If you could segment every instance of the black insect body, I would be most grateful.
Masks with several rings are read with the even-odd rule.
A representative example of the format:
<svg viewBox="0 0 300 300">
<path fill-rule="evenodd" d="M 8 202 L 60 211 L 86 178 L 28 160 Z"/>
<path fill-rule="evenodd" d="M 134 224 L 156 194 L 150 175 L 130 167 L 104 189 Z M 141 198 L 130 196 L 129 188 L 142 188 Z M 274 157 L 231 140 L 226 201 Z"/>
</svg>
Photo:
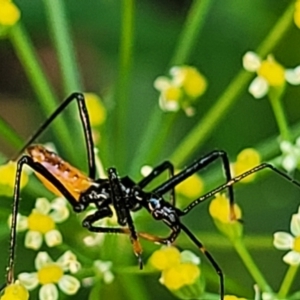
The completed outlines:
<svg viewBox="0 0 300 300">
<path fill-rule="evenodd" d="M 219 276 L 220 284 L 220 299 L 224 299 L 224 281 L 223 272 L 212 256 L 198 239 L 182 221 L 182 217 L 186 215 L 196 206 L 224 189 L 228 189 L 230 216 L 233 221 L 235 217 L 233 208 L 234 202 L 233 185 L 244 178 L 265 168 L 270 169 L 299 186 L 300 184 L 270 164 L 264 163 L 235 178 L 231 176 L 229 161 L 226 153 L 222 151 L 214 151 L 196 161 L 174 176 L 174 166 L 167 161 L 154 168 L 150 174 L 137 183 L 128 177 L 119 177 L 116 168 L 108 168 L 107 173 L 107 178 L 96 178 L 96 173 L 94 149 L 89 118 L 85 104 L 84 96 L 79 93 L 74 93 L 66 99 L 27 142 L 18 154 L 25 152 L 18 160 L 13 201 L 13 214 L 10 241 L 10 251 L 7 275 L 7 284 L 14 283 L 14 272 L 17 214 L 19 205 L 21 172 L 24 165 L 30 166 L 49 189 L 57 191 L 67 199 L 75 212 L 82 212 L 91 204 L 96 205 L 96 212 L 86 217 L 81 224 L 91 232 L 125 234 L 129 235 L 133 250 L 138 259 L 140 268 L 142 268 L 142 249 L 139 237 L 156 243 L 168 245 L 173 243 L 182 230 L 208 259 Z M 73 100 L 77 101 L 85 138 L 88 160 L 89 175 L 87 176 L 52 152 L 39 145 L 31 144 L 65 108 Z M 217 159 L 221 159 L 225 172 L 226 182 L 222 185 L 193 201 L 183 210 L 176 208 L 175 187 L 182 182 Z M 170 235 L 164 238 L 147 233 L 137 232 L 132 217 L 132 213 L 145 208 L 155 220 L 164 222 L 171 230 Z M 106 218 L 112 217 L 113 213 L 112 206 L 116 214 L 119 227 L 105 227 L 93 225 L 97 221 Z M 146 192 L 145 188 L 164 171 L 169 173 L 169 179 L 150 191 Z M 170 201 L 164 200 L 164 195 L 171 193 Z"/>
</svg>

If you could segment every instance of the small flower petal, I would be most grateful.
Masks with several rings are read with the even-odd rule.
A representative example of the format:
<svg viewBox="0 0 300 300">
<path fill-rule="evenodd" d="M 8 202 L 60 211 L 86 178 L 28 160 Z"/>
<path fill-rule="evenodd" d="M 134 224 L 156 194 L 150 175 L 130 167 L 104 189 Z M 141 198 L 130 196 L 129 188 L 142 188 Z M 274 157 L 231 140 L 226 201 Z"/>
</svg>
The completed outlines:
<svg viewBox="0 0 300 300">
<path fill-rule="evenodd" d="M 259 99 L 266 95 L 268 91 L 269 87 L 268 82 L 263 78 L 258 76 L 258 77 L 255 78 L 250 85 L 248 91 L 257 99 Z"/>
<path fill-rule="evenodd" d="M 54 284 L 50 283 L 42 286 L 39 291 L 39 299 L 42 300 L 57 300 L 59 296 L 57 288 Z"/>
<path fill-rule="evenodd" d="M 25 247 L 30 249 L 37 250 L 41 247 L 43 240 L 42 234 L 40 232 L 34 231 L 29 230 L 26 234 L 25 237 Z"/>
<path fill-rule="evenodd" d="M 300 214 L 293 214 L 291 222 L 291 233 L 296 237 L 300 236 Z"/>
<path fill-rule="evenodd" d="M 273 243 L 276 248 L 280 250 L 288 250 L 292 248 L 293 246 L 294 238 L 291 234 L 284 232 L 278 232 L 274 233 L 274 238 Z"/>
<path fill-rule="evenodd" d="M 286 81 L 293 85 L 299 85 L 300 83 L 300 66 L 298 66 L 294 69 L 286 69 L 285 74 Z"/>
<path fill-rule="evenodd" d="M 254 72 L 258 70 L 261 64 L 261 60 L 259 56 L 255 53 L 255 52 L 249 51 L 243 56 L 243 66 L 245 69 L 246 70 L 250 72 Z"/>
<path fill-rule="evenodd" d="M 72 276 L 68 275 L 64 275 L 58 283 L 59 288 L 66 294 L 69 295 L 73 295 L 77 292 L 80 287 L 80 283 L 78 279 Z"/>
<path fill-rule="evenodd" d="M 37 273 L 30 273 L 22 272 L 24 273 L 20 273 L 18 276 L 19 281 L 24 285 L 26 289 L 31 290 L 35 289 L 38 285 L 39 284 L 38 280 Z"/>
<path fill-rule="evenodd" d="M 290 265 L 299 265 L 300 263 L 300 253 L 295 251 L 289 251 L 283 258 L 284 262 Z"/>
<path fill-rule="evenodd" d="M 58 245 L 62 243 L 63 239 L 61 233 L 57 230 L 55 229 L 50 231 L 46 233 L 45 234 L 45 241 L 48 247 L 53 247 Z"/>
<path fill-rule="evenodd" d="M 67 204 L 65 198 L 59 197 L 52 201 L 51 206 L 52 210 L 49 214 L 49 215 L 56 223 L 60 223 L 64 221 L 68 218 L 70 213 L 68 207 L 67 209 Z"/>
<path fill-rule="evenodd" d="M 45 198 L 37 198 L 35 205 L 35 207 L 38 212 L 42 214 L 48 214 L 51 208 L 50 202 Z"/>
<path fill-rule="evenodd" d="M 52 260 L 51 258 L 47 252 L 39 252 L 36 257 L 35 262 L 35 266 L 37 270 L 40 270 L 41 268 L 50 264 L 54 262 Z"/>
</svg>

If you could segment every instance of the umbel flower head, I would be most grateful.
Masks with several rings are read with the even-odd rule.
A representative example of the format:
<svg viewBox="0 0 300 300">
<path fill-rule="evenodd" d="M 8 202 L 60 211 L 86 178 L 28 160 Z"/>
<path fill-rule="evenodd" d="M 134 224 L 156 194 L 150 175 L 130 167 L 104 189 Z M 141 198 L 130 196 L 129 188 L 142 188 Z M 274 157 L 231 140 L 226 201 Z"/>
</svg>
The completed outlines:
<svg viewBox="0 0 300 300">
<path fill-rule="evenodd" d="M 187 66 L 176 66 L 171 68 L 170 71 L 171 79 L 165 76 L 161 76 L 156 79 L 154 83 L 154 87 L 160 92 L 159 103 L 161 109 L 165 111 L 177 111 L 182 108 L 188 116 L 192 116 L 194 114 L 194 110 L 192 106 L 195 101 L 205 92 L 207 85 L 206 79 L 204 77 L 195 67 Z"/>
<path fill-rule="evenodd" d="M 45 241 L 48 247 L 53 247 L 58 245 L 62 243 L 62 236 L 60 232 L 56 229 L 55 223 L 60 223 L 67 219 L 69 215 L 69 211 L 67 207 L 66 200 L 63 198 L 57 198 L 50 203 L 46 198 L 39 198 L 36 200 L 35 207 L 31 213 L 28 217 L 20 215 L 18 215 L 17 230 L 22 231 L 28 230 L 25 237 L 25 247 L 37 250 L 41 247 L 43 240 L 43 236 L 45 239 Z"/>
<path fill-rule="evenodd" d="M 249 87 L 249 92 L 257 99 L 261 98 L 267 94 L 270 88 L 283 89 L 286 81 L 293 85 L 300 85 L 300 65 L 293 69 L 286 69 L 276 61 L 272 55 L 270 55 L 263 61 L 255 52 L 249 51 L 244 55 L 243 60 L 243 65 L 246 70 L 250 72 L 256 72 L 257 76 L 252 82 Z"/>
<path fill-rule="evenodd" d="M 59 296 L 57 286 L 64 293 L 68 295 L 72 295 L 76 294 L 80 287 L 80 282 L 73 276 L 64 273 L 69 272 L 76 273 L 80 267 L 80 265 L 75 256 L 71 251 L 67 251 L 55 262 L 51 259 L 47 252 L 39 252 L 35 260 L 35 266 L 37 271 L 32 273 L 20 273 L 18 277 L 19 281 L 24 285 L 26 289 L 31 290 L 35 289 L 39 284 L 41 287 L 39 291 L 39 299 L 42 300 L 57 300 Z"/>
<path fill-rule="evenodd" d="M 181 252 L 176 248 L 172 246 L 164 246 L 159 250 L 155 251 L 150 258 L 149 262 L 153 267 L 161 272 L 160 283 L 167 287 L 174 294 L 182 299 L 197 299 L 204 293 L 204 284 L 199 266 L 200 262 L 200 258 L 198 257 L 190 251 L 185 251 Z"/>
<path fill-rule="evenodd" d="M 300 206 L 297 214 L 293 214 L 291 220 L 290 226 L 290 230 L 292 234 L 285 232 L 276 232 L 274 235 L 274 240 L 273 242 L 275 247 L 280 250 L 289 250 L 289 251 L 285 256 L 284 254 L 283 260 L 284 262 L 290 265 L 299 265 L 300 263 Z"/>
</svg>

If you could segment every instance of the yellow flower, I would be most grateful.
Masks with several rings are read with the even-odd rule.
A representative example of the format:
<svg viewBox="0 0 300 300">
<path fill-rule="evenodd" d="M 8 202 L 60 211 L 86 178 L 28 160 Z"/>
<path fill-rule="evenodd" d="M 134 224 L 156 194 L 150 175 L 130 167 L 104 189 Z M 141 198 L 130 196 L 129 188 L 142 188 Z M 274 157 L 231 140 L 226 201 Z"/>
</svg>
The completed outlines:
<svg viewBox="0 0 300 300">
<path fill-rule="evenodd" d="M 264 61 L 255 53 L 249 50 L 243 57 L 243 65 L 246 70 L 250 72 L 256 72 L 257 76 L 252 82 L 249 87 L 249 92 L 256 98 L 261 98 L 268 93 L 270 88 L 276 89 L 280 92 L 284 87 L 286 82 L 287 82 L 293 85 L 300 85 L 300 67 L 298 66 L 293 69 L 286 69 L 276 61 L 272 55 L 268 55 L 268 56 Z"/>
<path fill-rule="evenodd" d="M 70 251 L 67 251 L 55 262 L 52 260 L 47 252 L 39 252 L 36 257 L 35 262 L 36 272 L 28 273 L 23 273 L 19 274 L 18 278 L 21 283 L 29 290 L 33 290 L 40 285 L 41 287 L 39 291 L 39 300 L 45 300 L 49 299 L 58 300 L 59 298 L 59 294 L 57 286 L 64 293 L 68 295 L 72 295 L 76 294 L 80 287 L 80 283 L 78 279 L 70 275 L 65 273 L 69 272 L 72 273 L 76 273 L 80 268 L 80 264 L 77 260 L 76 256 Z"/>
<path fill-rule="evenodd" d="M 284 84 L 285 83 L 285 79 L 284 68 L 277 62 L 275 60 L 273 56 L 268 56 L 267 60 L 264 60 L 257 71 L 257 74 L 262 77 L 268 82 L 270 86 L 280 86 Z"/>
<path fill-rule="evenodd" d="M 12 26 L 13 25 L 19 20 L 20 16 L 20 12 L 16 5 L 12 2 L 8 0 L 0 0 L 0 25 L 8 26 Z"/>
<path fill-rule="evenodd" d="M 163 269 L 162 275 L 160 279 L 160 282 L 165 285 L 168 289 L 173 290 L 177 290 L 186 285 L 190 285 L 194 284 L 196 280 L 200 277 L 200 270 L 198 266 L 191 263 L 182 263 L 173 266 L 164 270 Z"/>
<path fill-rule="evenodd" d="M 229 199 L 223 194 L 216 194 L 216 197 L 211 202 L 209 206 L 209 212 L 212 217 L 215 224 L 219 231 L 221 232 L 231 240 L 234 241 L 242 236 L 243 229 L 242 224 L 238 221 L 241 220 L 242 214 L 241 210 L 237 204 L 234 204 L 234 212 L 237 219 L 231 220 L 230 215 L 230 210 Z"/>
<path fill-rule="evenodd" d="M 180 253 L 178 249 L 174 247 L 163 247 L 160 249 L 155 251 L 151 256 L 149 261 L 153 267 L 159 270 L 163 270 L 178 264 L 180 263 Z"/>
<path fill-rule="evenodd" d="M 294 20 L 295 23 L 298 28 L 300 28 L 300 1 L 298 0 L 297 0 L 295 4 Z"/>
<path fill-rule="evenodd" d="M 212 200 L 209 206 L 209 212 L 212 217 L 224 223 L 237 222 L 234 220 L 235 221 L 230 220 L 229 199 L 225 196 L 227 195 L 223 194 L 218 193 L 217 195 L 216 193 L 215 199 Z M 242 214 L 241 210 L 237 204 L 234 204 L 234 211 L 237 219 L 241 219 Z"/>
<path fill-rule="evenodd" d="M 246 148 L 239 153 L 237 157 L 237 160 L 232 166 L 234 176 L 237 176 L 247 171 L 260 164 L 261 162 L 260 154 L 255 149 L 251 148 Z M 248 182 L 252 181 L 255 177 L 257 173 L 254 173 L 249 176 L 244 178 L 241 182 Z"/>
<path fill-rule="evenodd" d="M 164 76 L 160 76 L 156 79 L 154 83 L 154 87 L 160 92 L 159 103 L 162 110 L 167 111 L 177 111 L 181 108 L 185 111 L 186 115 L 190 116 L 194 114 L 194 110 L 191 105 L 197 99 L 206 91 L 207 86 L 207 82 L 205 78 L 195 67 L 188 66 L 182 65 L 184 66 L 176 66 L 170 69 L 170 78 Z"/>
<path fill-rule="evenodd" d="M 171 70 L 171 74 L 173 75 L 175 84 L 182 87 L 187 96 L 194 99 L 201 96 L 205 91 L 207 87 L 207 82 L 204 76 L 201 74 L 199 72 L 196 68 L 189 66 L 183 66 L 179 67 L 173 67 Z"/>
<path fill-rule="evenodd" d="M 225 295 L 224 298 L 224 300 L 247 300 L 244 298 L 240 298 L 234 295 Z"/>
<path fill-rule="evenodd" d="M 13 190 L 15 183 L 15 179 L 17 167 L 17 163 L 10 160 L 7 164 L 0 166 L 0 193 L 4 195 L 11 196 L 13 192 Z M 20 185 L 21 190 L 27 183 L 28 181 L 28 176 L 24 170 L 22 173 Z"/>
<path fill-rule="evenodd" d="M 26 288 L 17 280 L 16 282 L 12 284 L 7 286 L 4 290 L 4 294 L 2 295 L 0 299 L 3 300 L 25 300 L 29 299 L 29 294 Z"/>
<path fill-rule="evenodd" d="M 25 247 L 36 250 L 41 247 L 44 239 L 48 247 L 53 247 L 58 245 L 62 243 L 62 236 L 56 227 L 56 223 L 60 223 L 66 220 L 69 216 L 69 212 L 65 198 L 56 198 L 50 203 L 47 199 L 43 198 L 38 198 L 36 201 L 35 207 L 32 211 L 28 217 L 20 215 L 18 215 L 17 230 L 19 231 L 23 231 L 27 230 L 25 237 Z"/>
<path fill-rule="evenodd" d="M 176 192 L 177 192 L 183 195 L 188 198 L 192 199 L 196 199 L 200 195 L 203 190 L 204 186 L 204 183 L 200 176 L 198 174 L 194 174 L 176 186 Z"/>
<path fill-rule="evenodd" d="M 84 95 L 86 100 L 86 104 L 89 115 L 91 126 L 96 126 L 100 125 L 104 123 L 106 119 L 106 110 L 100 98 L 100 97 L 93 93 L 85 93 Z"/>
</svg>

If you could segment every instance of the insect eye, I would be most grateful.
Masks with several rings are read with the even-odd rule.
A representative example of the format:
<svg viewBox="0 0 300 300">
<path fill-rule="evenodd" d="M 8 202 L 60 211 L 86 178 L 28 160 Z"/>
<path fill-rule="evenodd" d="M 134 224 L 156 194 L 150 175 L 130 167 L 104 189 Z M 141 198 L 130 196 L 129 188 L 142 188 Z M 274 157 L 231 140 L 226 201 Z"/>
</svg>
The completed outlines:
<svg viewBox="0 0 300 300">
<path fill-rule="evenodd" d="M 149 201 L 149 207 L 152 211 L 153 210 L 160 208 L 160 202 L 159 200 L 155 198 L 151 198 Z"/>
</svg>

